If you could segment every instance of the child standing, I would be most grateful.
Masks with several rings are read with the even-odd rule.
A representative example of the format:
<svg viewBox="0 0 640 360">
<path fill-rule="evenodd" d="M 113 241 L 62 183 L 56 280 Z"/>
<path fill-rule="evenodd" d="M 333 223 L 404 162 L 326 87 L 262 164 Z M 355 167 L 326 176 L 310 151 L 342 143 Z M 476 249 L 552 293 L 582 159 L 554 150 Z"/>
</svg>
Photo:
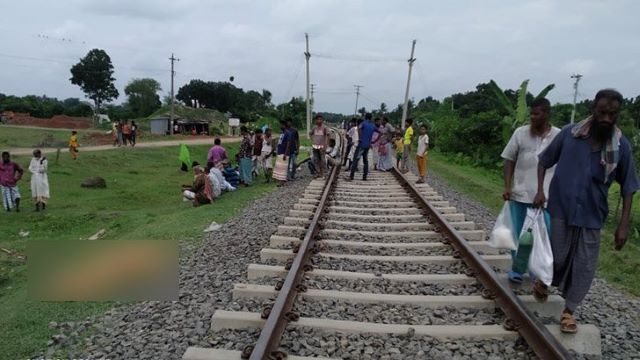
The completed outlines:
<svg viewBox="0 0 640 360">
<path fill-rule="evenodd" d="M 429 138 L 427 134 L 427 128 L 425 124 L 421 124 L 419 130 L 419 135 L 417 148 L 416 159 L 419 175 L 418 184 L 425 183 L 426 173 L 427 160 L 428 150 Z"/>
<path fill-rule="evenodd" d="M 73 130 L 69 139 L 69 151 L 73 159 L 73 160 L 77 160 L 78 154 L 78 147 L 79 147 L 77 135 L 77 131 Z"/>
<path fill-rule="evenodd" d="M 401 164 L 403 157 L 403 155 L 404 145 L 402 136 L 400 132 L 396 132 L 393 142 L 394 144 L 394 149 L 396 153 L 396 167 L 401 170 Z"/>
</svg>

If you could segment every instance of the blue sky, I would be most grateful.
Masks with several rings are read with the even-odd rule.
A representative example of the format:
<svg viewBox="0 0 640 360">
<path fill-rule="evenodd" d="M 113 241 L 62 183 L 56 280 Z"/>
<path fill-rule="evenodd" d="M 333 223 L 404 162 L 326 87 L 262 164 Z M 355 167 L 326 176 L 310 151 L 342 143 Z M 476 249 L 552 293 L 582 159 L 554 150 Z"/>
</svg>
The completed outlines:
<svg viewBox="0 0 640 360">
<path fill-rule="evenodd" d="M 640 96 L 640 42 L 636 39 L 640 32 L 640 2 L 630 0 L 602 1 L 422 1 L 307 1 L 285 0 L 281 1 L 115 0 L 73 0 L 49 1 L 24 0 L 3 3 L 3 18 L 0 29 L 0 92 L 19 95 L 44 94 L 61 98 L 84 97 L 80 89 L 69 82 L 69 67 L 93 47 L 105 49 L 112 58 L 122 102 L 124 85 L 133 78 L 152 77 L 162 84 L 164 94 L 169 90 L 169 57 L 173 51 L 180 60 L 175 67 L 177 88 L 193 78 L 217 81 L 235 77 L 234 84 L 245 89 L 270 89 L 276 103 L 304 93 L 304 33 L 309 32 L 311 47 L 311 82 L 317 85 L 316 110 L 351 113 L 355 103 L 354 84 L 364 85 L 360 105 L 376 109 L 382 101 L 391 108 L 402 101 L 407 74 L 407 65 L 412 39 L 417 39 L 416 60 L 410 94 L 416 100 L 430 95 L 440 99 L 452 93 L 472 90 L 476 84 L 494 79 L 504 88 L 516 88 L 523 79 L 530 79 L 530 90 L 535 93 L 549 83 L 557 84 L 549 96 L 553 102 L 570 102 L 572 97 L 572 72 L 583 73 L 579 98 L 591 98 L 599 88 L 615 87 L 628 97 Z"/>
</svg>

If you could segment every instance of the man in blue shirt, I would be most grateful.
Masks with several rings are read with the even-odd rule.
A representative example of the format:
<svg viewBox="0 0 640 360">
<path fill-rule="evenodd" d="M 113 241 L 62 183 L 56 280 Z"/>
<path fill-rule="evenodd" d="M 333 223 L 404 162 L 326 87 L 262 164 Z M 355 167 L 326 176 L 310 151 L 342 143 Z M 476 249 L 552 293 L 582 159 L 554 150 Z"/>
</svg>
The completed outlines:
<svg viewBox="0 0 640 360">
<path fill-rule="evenodd" d="M 372 117 L 372 113 L 367 113 L 365 116 L 365 121 L 358 127 L 358 142 L 352 164 L 349 178 L 346 179 L 352 181 L 361 156 L 363 159 L 363 176 L 362 180 L 366 180 L 368 173 L 368 153 L 370 148 L 373 143 L 377 142 L 377 138 L 372 144 L 372 138 L 374 133 L 379 131 L 371 121 Z"/>
<path fill-rule="evenodd" d="M 623 207 L 621 219 L 615 234 L 615 250 L 621 250 L 628 238 L 630 214 L 633 195 L 640 187 L 636 173 L 629 141 L 624 137 L 616 123 L 624 97 L 612 88 L 598 91 L 593 102 L 592 115 L 579 123 L 565 126 L 560 133 L 539 156 L 538 171 L 538 190 L 534 200 L 535 206 L 542 206 L 545 201 L 543 186 L 546 169 L 558 164 L 550 185 L 548 207 L 551 217 L 551 240 L 554 262 L 552 285 L 561 289 L 565 304 L 560 326 L 561 332 L 576 333 L 578 328 L 572 314 L 590 289 L 597 265 L 601 230 L 608 213 L 608 190 L 614 180 L 620 184 Z M 534 285 L 534 296 L 541 301 L 545 301 L 549 291 L 539 280 Z"/>
</svg>

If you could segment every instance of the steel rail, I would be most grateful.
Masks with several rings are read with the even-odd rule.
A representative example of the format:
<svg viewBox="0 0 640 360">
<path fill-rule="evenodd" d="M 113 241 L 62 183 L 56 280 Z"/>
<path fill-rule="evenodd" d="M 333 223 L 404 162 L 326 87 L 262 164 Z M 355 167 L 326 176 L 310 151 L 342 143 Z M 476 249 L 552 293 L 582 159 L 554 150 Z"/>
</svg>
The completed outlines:
<svg viewBox="0 0 640 360">
<path fill-rule="evenodd" d="M 300 246 L 274 303 L 259 336 L 251 352 L 249 359 L 254 360 L 265 360 L 281 358 L 283 354 L 278 354 L 278 348 L 288 322 L 297 320 L 297 314 L 293 314 L 291 310 L 298 293 L 302 290 L 299 286 L 312 254 L 320 227 L 319 223 L 325 212 L 330 195 L 336 184 L 340 170 L 340 165 L 333 167 L 326 181 L 322 195 Z M 336 134 L 336 146 L 340 146 L 340 153 L 344 154 L 343 137 L 339 130 L 333 130 Z"/>
<path fill-rule="evenodd" d="M 529 312 L 512 290 L 501 283 L 495 272 L 429 202 L 420 192 L 417 187 L 395 168 L 391 170 L 404 187 L 409 190 L 410 194 L 424 210 L 434 224 L 445 237 L 447 242 L 456 250 L 456 256 L 460 257 L 472 271 L 477 279 L 488 292 L 482 295 L 494 300 L 510 321 L 513 329 L 521 335 L 538 357 L 545 360 L 560 359 L 573 359 L 571 355 L 535 316 Z"/>
</svg>

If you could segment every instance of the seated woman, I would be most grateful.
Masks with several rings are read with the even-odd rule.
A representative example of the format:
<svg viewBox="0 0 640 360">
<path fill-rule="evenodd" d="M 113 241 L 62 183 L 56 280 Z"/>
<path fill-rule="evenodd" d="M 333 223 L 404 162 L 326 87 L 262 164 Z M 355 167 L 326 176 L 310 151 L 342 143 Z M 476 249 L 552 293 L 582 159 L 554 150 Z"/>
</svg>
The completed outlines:
<svg viewBox="0 0 640 360">
<path fill-rule="evenodd" d="M 192 201 L 194 207 L 204 204 L 208 204 L 212 202 L 214 198 L 213 189 L 210 181 L 204 170 L 201 166 L 194 162 L 193 170 L 195 175 L 193 185 L 182 185 L 182 191 L 183 197 L 187 200 Z"/>
<path fill-rule="evenodd" d="M 225 179 L 228 183 L 230 183 L 233 188 L 237 188 L 239 186 L 240 182 L 240 177 L 238 172 L 237 169 L 233 168 L 229 162 L 224 160 L 223 165 L 223 169 L 222 173 Z"/>
<path fill-rule="evenodd" d="M 330 138 L 332 139 L 329 139 L 329 145 L 327 149 L 326 150 L 326 154 L 325 158 L 327 162 L 327 164 L 331 167 L 335 166 L 340 163 L 340 159 L 338 151 L 338 149 L 336 146 L 336 141 L 334 138 Z"/>
</svg>

